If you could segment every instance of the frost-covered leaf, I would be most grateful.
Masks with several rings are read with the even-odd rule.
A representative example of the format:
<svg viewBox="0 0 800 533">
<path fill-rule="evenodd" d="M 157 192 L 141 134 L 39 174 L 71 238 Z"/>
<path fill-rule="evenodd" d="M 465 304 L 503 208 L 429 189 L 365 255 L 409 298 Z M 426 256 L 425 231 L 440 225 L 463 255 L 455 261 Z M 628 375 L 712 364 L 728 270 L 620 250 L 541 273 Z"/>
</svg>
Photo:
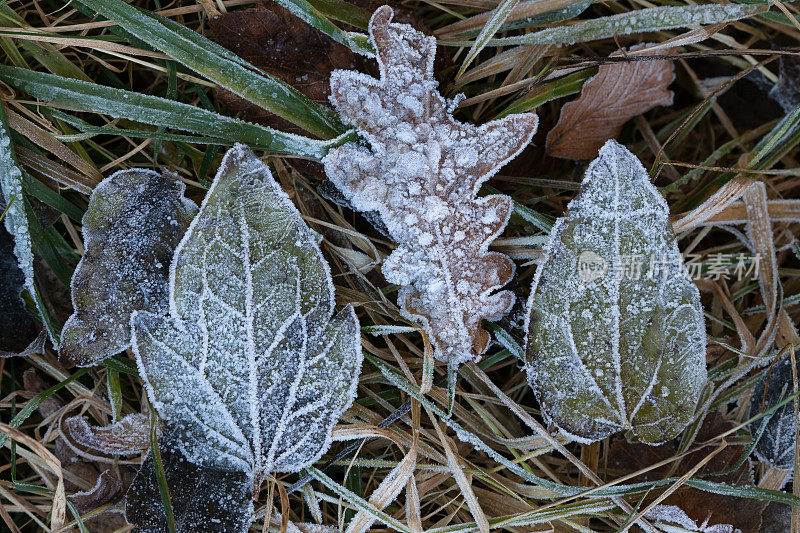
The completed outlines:
<svg viewBox="0 0 800 533">
<path fill-rule="evenodd" d="M 24 273 L 20 270 L 14 250 L 14 240 L 4 227 L 0 224 L 0 357 L 29 353 L 39 337 L 39 329 L 35 317 L 28 312 L 22 298 L 25 282 Z M 4 203 L 0 197 L 0 214 L 6 209 Z"/>
<path fill-rule="evenodd" d="M 664 530 L 671 526 L 679 526 L 684 533 L 740 533 L 741 531 L 728 524 L 722 524 L 708 525 L 704 523 L 699 525 L 693 520 L 679 507 L 675 505 L 656 505 L 645 514 L 644 517 L 657 522 L 655 524 Z"/>
<path fill-rule="evenodd" d="M 197 211 L 196 205 L 183 197 L 184 185 L 176 176 L 142 169 L 132 169 L 117 172 L 104 180 L 93 190 L 83 222 L 85 252 L 71 280 L 71 290 L 74 313 L 67 321 L 62 332 L 60 352 L 62 359 L 81 366 L 92 365 L 129 347 L 131 338 L 130 317 L 135 310 L 148 310 L 155 313 L 167 313 L 169 267 L 174 251 Z"/>
<path fill-rule="evenodd" d="M 782 55 L 779 59 L 779 77 L 778 81 L 772 88 L 769 93 L 770 97 L 780 104 L 784 111 L 788 113 L 800 104 L 800 58 L 794 56 Z"/>
<path fill-rule="evenodd" d="M 649 444 L 663 442 L 677 435 L 693 418 L 699 395 L 707 380 L 705 364 L 705 328 L 698 290 L 687 278 L 668 217 L 668 207 L 637 158 L 614 140 L 607 142 L 587 170 L 579 195 L 570 203 L 565 217 L 558 220 L 553 228 L 544 261 L 537 269 L 528 306 L 526 357 L 528 377 L 546 417 L 567 434 L 583 442 L 595 441 L 622 430 L 631 429 L 640 440 Z"/>
<path fill-rule="evenodd" d="M 431 338 L 437 359 L 454 364 L 476 358 L 486 350 L 490 336 L 481 326 L 481 319 L 498 319 L 515 301 L 511 291 L 493 292 L 507 283 L 515 271 L 513 262 L 503 254 L 486 252 L 491 241 L 504 230 L 512 207 L 510 198 L 498 194 L 476 199 L 477 188 L 529 143 L 538 123 L 534 114 L 515 115 L 477 127 L 455 121 L 448 103 L 437 91 L 433 71 L 436 41 L 404 24 L 390 23 L 394 12 L 385 5 L 375 11 L 369 25 L 371 39 L 377 51 L 380 80 L 354 71 L 334 71 L 331 78 L 332 100 L 338 111 L 367 139 L 369 146 L 349 143 L 331 151 L 323 161 L 327 174 L 359 211 L 378 211 L 393 239 L 400 243 L 382 266 L 387 281 L 401 286 L 397 300 L 407 318 L 421 322 Z"/>
<path fill-rule="evenodd" d="M 251 521 L 252 511 L 252 487 L 248 473 L 198 466 L 187 460 L 180 450 L 180 442 L 171 435 L 169 426 L 164 438 L 159 440 L 159 449 L 175 521 L 177 533 L 242 533 L 247 531 Z M 129 524 L 135 525 L 137 533 L 164 533 L 169 531 L 166 519 L 155 466 L 149 454 L 126 494 L 125 503 L 125 517 Z"/>
<path fill-rule="evenodd" d="M 86 491 L 80 491 L 67 497 L 68 499 L 82 515 L 112 500 L 122 493 L 123 488 L 120 479 L 109 470 L 104 470 L 98 477 L 93 487 Z"/>
<path fill-rule="evenodd" d="M 771 414 L 754 421 L 750 425 L 751 433 L 756 436 L 766 424 L 762 435 L 755 448 L 754 452 L 757 458 L 780 470 L 793 470 L 795 456 L 794 452 L 795 432 L 794 407 L 793 402 L 788 402 Z M 791 360 L 788 356 L 781 359 L 770 368 L 764 371 L 762 376 L 756 384 L 751 400 L 750 417 L 754 417 L 779 403 L 793 393 L 793 378 L 791 364 Z"/>
<path fill-rule="evenodd" d="M 110 426 L 102 427 L 91 427 L 83 416 L 76 416 L 65 420 L 66 427 L 71 438 L 79 444 L 88 448 L 93 451 L 111 455 L 127 455 L 140 454 L 150 446 L 149 433 L 149 416 L 141 414 L 130 414 Z"/>
<path fill-rule="evenodd" d="M 50 322 L 48 313 L 44 303 L 41 298 L 34 279 L 34 257 L 29 227 L 29 216 L 33 216 L 31 207 L 23 191 L 22 184 L 23 175 L 16 158 L 2 105 L 0 105 L 0 187 L 4 209 L 3 222 L 6 230 L 13 238 L 13 253 L 17 260 L 18 269 L 23 273 L 24 289 L 31 297 L 54 347 L 58 348 L 58 340 L 54 327 Z"/>
<path fill-rule="evenodd" d="M 332 426 L 353 400 L 362 358 L 358 322 L 350 305 L 332 318 L 334 302 L 331 275 L 317 243 L 319 237 L 305 225 L 295 207 L 271 176 L 268 167 L 243 145 L 237 145 L 227 153 L 206 199 L 176 251 L 170 271 L 170 315 L 139 311 L 132 316 L 134 352 L 152 404 L 177 432 L 187 458 L 197 465 L 245 472 L 256 482 L 272 471 L 295 472 L 317 460 L 329 446 Z"/>
<path fill-rule="evenodd" d="M 667 89 L 674 79 L 674 64 L 670 61 L 640 60 L 604 64 L 599 67 L 598 73 L 584 84 L 579 98 L 563 105 L 557 124 L 548 134 L 546 144 L 547 153 L 552 156 L 576 159 L 590 159 L 596 156 L 601 146 L 609 139 L 616 139 L 625 123 L 630 119 L 660 105 L 672 105 L 673 93 Z M 650 56 L 661 56 L 669 54 L 671 49 L 660 49 L 644 54 Z M 645 44 L 632 47 L 629 52 L 649 46 Z"/>
</svg>

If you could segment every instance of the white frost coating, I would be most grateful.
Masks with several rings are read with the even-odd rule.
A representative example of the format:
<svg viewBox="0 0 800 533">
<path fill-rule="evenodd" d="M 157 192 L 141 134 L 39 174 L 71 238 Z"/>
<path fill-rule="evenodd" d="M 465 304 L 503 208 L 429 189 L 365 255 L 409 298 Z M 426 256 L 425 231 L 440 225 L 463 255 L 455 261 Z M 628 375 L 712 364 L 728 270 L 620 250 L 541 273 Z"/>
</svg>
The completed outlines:
<svg viewBox="0 0 800 533">
<path fill-rule="evenodd" d="M 771 467 L 787 471 L 793 471 L 795 458 L 794 407 L 792 402 L 788 402 L 771 414 L 750 423 L 751 434 L 755 436 L 764 429 L 754 451 L 755 456 L 761 461 L 768 463 Z M 754 417 L 778 404 L 793 393 L 793 380 L 791 358 L 786 356 L 766 370 L 756 384 L 751 398 L 750 417 Z"/>
<path fill-rule="evenodd" d="M 763 5 L 732 4 L 716 4 L 669 6 L 652 7 L 595 19 L 579 21 L 574 24 L 558 26 L 521 36 L 495 39 L 494 43 L 498 45 L 525 44 L 548 44 L 560 46 L 608 38 L 618 35 L 626 35 L 734 21 L 753 16 L 766 10 Z"/>
<path fill-rule="evenodd" d="M 317 244 L 317 235 L 306 226 L 290 200 L 273 179 L 267 166 L 242 144 L 228 151 L 208 195 L 175 253 L 170 272 L 170 316 L 140 311 L 132 315 L 133 345 L 139 369 L 154 407 L 176 432 L 185 456 L 197 465 L 243 471 L 258 481 L 270 471 L 295 472 L 317 460 L 331 444 L 331 428 L 353 401 L 362 359 L 358 321 L 350 305 L 333 318 L 334 292 L 329 269 Z"/>
<path fill-rule="evenodd" d="M 24 201 L 22 186 L 22 173 L 16 162 L 16 158 L 7 126 L 4 110 L 0 109 L 0 188 L 3 194 L 4 202 L 7 207 L 3 220 L 7 231 L 14 239 L 14 253 L 17 258 L 20 269 L 24 276 L 24 287 L 32 297 L 54 348 L 58 350 L 59 342 L 58 337 L 48 319 L 47 311 L 40 297 L 34 281 L 34 259 L 28 221 L 24 208 Z"/>
<path fill-rule="evenodd" d="M 656 525 L 660 531 L 670 533 L 741 533 L 740 529 L 734 529 L 733 525 L 723 524 L 707 525 L 707 520 L 699 525 L 694 521 L 681 509 L 675 505 L 656 505 L 644 515 L 645 518 L 656 521 Z"/>
<path fill-rule="evenodd" d="M 493 292 L 507 283 L 514 273 L 514 263 L 503 254 L 487 252 L 490 242 L 504 230 L 513 204 L 508 196 L 496 195 L 475 199 L 478 187 L 527 146 L 537 128 L 536 114 L 516 115 L 478 127 L 457 122 L 450 113 L 447 102 L 439 95 L 433 73 L 436 41 L 405 24 L 390 23 L 394 12 L 387 5 L 375 11 L 369 25 L 380 68 L 380 80 L 354 71 L 336 70 L 331 75 L 331 100 L 343 117 L 354 125 L 370 146 L 349 143 L 331 151 L 323 161 L 327 175 L 359 211 L 378 211 L 392 238 L 400 243 L 381 268 L 388 282 L 401 285 L 397 299 L 405 317 L 420 322 L 432 340 L 436 358 L 454 365 L 480 356 L 489 344 L 489 333 L 481 328 L 481 319 L 498 319 L 513 305 L 514 297 L 510 291 Z"/>
<path fill-rule="evenodd" d="M 578 196 L 569 204 L 567 213 L 554 224 L 545 258 L 537 269 L 528 305 L 526 355 L 528 377 L 546 416 L 566 434 L 581 442 L 593 442 L 621 430 L 631 429 L 642 441 L 653 444 L 673 438 L 692 419 L 696 404 L 707 379 L 705 364 L 705 325 L 697 288 L 688 280 L 668 217 L 668 207 L 636 157 L 613 139 L 602 146 L 599 156 L 588 168 Z"/>
</svg>

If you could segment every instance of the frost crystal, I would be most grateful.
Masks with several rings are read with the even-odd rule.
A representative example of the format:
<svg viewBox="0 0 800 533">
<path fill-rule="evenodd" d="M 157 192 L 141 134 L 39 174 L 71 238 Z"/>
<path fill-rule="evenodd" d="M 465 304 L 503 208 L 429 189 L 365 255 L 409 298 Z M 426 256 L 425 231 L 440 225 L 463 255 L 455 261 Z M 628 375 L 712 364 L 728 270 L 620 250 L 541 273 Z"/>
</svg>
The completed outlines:
<svg viewBox="0 0 800 533">
<path fill-rule="evenodd" d="M 652 444 L 666 441 L 680 432 L 692 419 L 699 396 L 707 380 L 705 364 L 705 326 L 697 288 L 687 278 L 668 217 L 668 207 L 634 154 L 610 139 L 588 169 L 579 194 L 570 204 L 565 217 L 558 220 L 552 230 L 544 262 L 537 269 L 528 306 L 526 357 L 528 377 L 546 416 L 565 433 L 582 442 L 595 441 L 629 427 L 641 441 Z"/>
<path fill-rule="evenodd" d="M 794 407 L 792 402 L 788 402 L 773 413 L 750 423 L 751 432 L 755 437 L 761 430 L 762 426 L 766 425 L 754 451 L 757 458 L 780 470 L 793 470 L 795 457 L 794 450 L 795 433 Z M 756 384 L 751 401 L 750 418 L 775 406 L 793 393 L 793 378 L 790 357 L 785 357 L 765 371 L 761 378 Z"/>
<path fill-rule="evenodd" d="M 74 313 L 67 321 L 62 332 L 60 354 L 64 360 L 83 366 L 89 366 L 130 347 L 130 316 L 136 310 L 167 312 L 168 294 L 168 269 L 175 249 L 197 211 L 197 205 L 183 197 L 184 186 L 175 175 L 163 175 L 149 170 L 132 169 L 120 171 L 103 180 L 93 191 L 83 221 L 85 252 L 71 280 L 71 290 Z"/>
<path fill-rule="evenodd" d="M 132 455 L 141 453 L 149 447 L 149 416 L 141 414 L 130 414 L 110 426 L 102 427 L 91 427 L 83 416 L 77 416 L 66 419 L 65 424 L 71 438 L 81 445 L 95 451 L 110 455 Z"/>
<path fill-rule="evenodd" d="M 490 242 L 504 230 L 513 205 L 509 197 L 500 195 L 474 198 L 479 186 L 528 145 L 537 127 L 536 114 L 516 115 L 478 127 L 457 122 L 448 111 L 448 104 L 437 91 L 432 69 L 436 42 L 408 25 L 390 23 L 394 12 L 385 5 L 374 12 L 369 27 L 381 71 L 379 80 L 358 72 L 338 70 L 331 75 L 332 102 L 345 119 L 352 123 L 368 142 L 370 147 L 349 143 L 331 151 L 323 161 L 329 177 L 359 211 L 378 211 L 393 239 L 400 243 L 382 266 L 387 281 L 400 285 L 398 301 L 406 317 L 421 322 L 432 340 L 437 359 L 455 364 L 476 358 L 486 350 L 490 334 L 481 328 L 481 319 L 497 319 L 511 307 L 515 298 L 510 291 L 493 292 L 507 283 L 514 273 L 513 261 L 500 253 L 486 253 Z"/>
<path fill-rule="evenodd" d="M 208 195 L 176 251 L 170 269 L 169 316 L 139 310 L 131 317 L 134 353 L 151 402 L 180 438 L 180 445 L 188 460 L 200 466 L 245 472 L 257 483 L 270 471 L 295 472 L 317 460 L 329 446 L 331 429 L 342 412 L 352 403 L 362 360 L 358 322 L 350 305 L 332 318 L 334 306 L 332 276 L 317 244 L 319 236 L 306 226 L 294 206 L 272 177 L 267 166 L 245 147 L 238 144 L 227 153 Z"/>
</svg>

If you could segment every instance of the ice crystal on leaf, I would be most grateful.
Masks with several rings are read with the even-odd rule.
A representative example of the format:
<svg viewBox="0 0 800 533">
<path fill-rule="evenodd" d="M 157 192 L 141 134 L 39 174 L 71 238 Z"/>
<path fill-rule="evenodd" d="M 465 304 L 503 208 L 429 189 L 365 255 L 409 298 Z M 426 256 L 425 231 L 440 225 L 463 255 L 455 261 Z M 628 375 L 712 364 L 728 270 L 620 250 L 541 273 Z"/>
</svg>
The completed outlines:
<svg viewBox="0 0 800 533">
<path fill-rule="evenodd" d="M 583 442 L 595 441 L 621 430 L 630 429 L 643 442 L 653 444 L 675 437 L 692 419 L 700 393 L 706 383 L 704 319 L 697 288 L 687 277 L 668 217 L 668 207 L 636 157 L 616 141 L 609 140 L 587 170 L 579 195 L 570 203 L 566 215 L 554 224 L 544 261 L 537 269 L 528 305 L 526 361 L 529 380 L 547 418 L 567 434 Z"/>
<path fill-rule="evenodd" d="M 268 168 L 247 148 L 238 144 L 226 154 L 212 187 L 176 251 L 170 269 L 169 316 L 140 310 L 132 315 L 133 347 L 149 398 L 161 416 L 178 434 L 181 448 L 190 462 L 205 467 L 245 472 L 257 484 L 269 471 L 295 472 L 315 461 L 329 446 L 332 427 L 353 399 L 362 360 L 357 318 L 349 305 L 334 317 L 334 291 L 329 270 L 318 246 L 318 235 L 307 227 L 294 206 L 272 177 Z"/>
<path fill-rule="evenodd" d="M 763 431 L 754 451 L 757 458 L 780 470 L 793 470 L 795 458 L 794 448 L 795 434 L 794 407 L 792 402 L 788 402 L 772 413 L 752 422 L 750 426 L 751 433 L 755 436 Z M 754 417 L 778 404 L 793 393 L 793 380 L 791 358 L 787 356 L 773 365 L 770 369 L 766 370 L 755 386 L 751 401 L 750 417 Z"/>
<path fill-rule="evenodd" d="M 103 427 L 91 427 L 83 416 L 75 416 L 65 420 L 65 425 L 71 438 L 76 442 L 92 451 L 110 455 L 132 455 L 141 453 L 149 447 L 149 416 L 137 413 L 128 415 L 111 425 Z"/>
<path fill-rule="evenodd" d="M 71 293 L 75 312 L 67 321 L 61 335 L 60 356 L 68 362 L 82 366 L 89 366 L 130 347 L 130 316 L 136 310 L 167 312 L 169 266 L 175 249 L 197 211 L 197 205 L 183 197 L 184 186 L 176 176 L 142 169 L 118 171 L 98 184 L 93 191 L 83 221 L 85 252 L 71 280 Z"/>
<path fill-rule="evenodd" d="M 324 160 L 326 173 L 360 212 L 378 210 L 392 238 L 400 244 L 383 264 L 383 272 L 388 282 L 400 285 L 398 301 L 406 317 L 421 322 L 431 338 L 437 358 L 455 365 L 483 354 L 489 342 L 489 335 L 481 326 L 481 319 L 497 319 L 511 307 L 515 298 L 510 291 L 493 292 L 510 281 L 514 270 L 513 262 L 503 254 L 486 252 L 491 241 L 503 231 L 513 206 L 509 197 L 498 194 L 475 199 L 478 188 L 529 143 L 537 127 L 536 114 L 514 115 L 479 127 L 455 121 L 445 99 L 437 92 L 433 72 L 436 41 L 405 24 L 391 23 L 393 10 L 386 6 L 376 9 L 368 26 L 380 68 L 380 80 L 355 71 L 337 70 L 331 75 L 331 100 L 344 118 L 355 126 L 370 146 L 349 143 L 331 151 Z"/>
</svg>

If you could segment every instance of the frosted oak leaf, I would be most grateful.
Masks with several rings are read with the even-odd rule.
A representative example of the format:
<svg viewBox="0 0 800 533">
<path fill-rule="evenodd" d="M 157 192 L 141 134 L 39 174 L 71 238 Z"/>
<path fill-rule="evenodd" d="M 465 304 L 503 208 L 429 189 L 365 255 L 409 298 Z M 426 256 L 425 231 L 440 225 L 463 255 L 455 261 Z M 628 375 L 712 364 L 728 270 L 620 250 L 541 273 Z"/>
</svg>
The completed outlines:
<svg viewBox="0 0 800 533">
<path fill-rule="evenodd" d="M 527 375 L 546 417 L 568 435 L 582 442 L 595 441 L 629 428 L 643 443 L 656 444 L 674 437 L 692 420 L 698 399 L 707 379 L 705 363 L 705 325 L 697 287 L 688 279 L 668 217 L 668 207 L 635 155 L 612 139 L 602 147 L 598 158 L 589 165 L 578 196 L 570 203 L 567 212 L 553 227 L 544 261 L 538 266 L 528 304 L 526 359 Z M 605 270 L 586 276 L 585 257 L 605 265 Z"/>
<path fill-rule="evenodd" d="M 318 235 L 308 228 L 286 194 L 280 188 L 265 165 L 247 148 L 238 144 L 227 153 L 207 197 L 177 249 L 170 268 L 169 315 L 140 311 L 132 315 L 133 349 L 152 404 L 177 435 L 187 460 L 199 466 L 244 472 L 257 484 L 270 472 L 295 472 L 317 460 L 329 448 L 331 430 L 341 413 L 352 403 L 362 360 L 358 322 L 350 305 L 334 316 L 334 292 L 330 272 L 318 246 Z"/>
<path fill-rule="evenodd" d="M 390 23 L 394 12 L 387 5 L 375 11 L 369 24 L 370 38 L 375 47 L 380 70 L 380 80 L 355 71 L 335 70 L 331 76 L 331 100 L 344 119 L 353 124 L 369 145 L 349 143 L 331 151 L 323 161 L 329 177 L 359 211 L 378 211 L 393 239 L 400 244 L 384 263 L 382 271 L 388 282 L 401 285 L 397 300 L 406 317 L 420 322 L 428 333 L 439 360 L 456 364 L 479 357 L 488 346 L 489 334 L 481 326 L 481 319 L 498 319 L 513 305 L 514 297 L 510 291 L 494 292 L 511 280 L 515 264 L 503 254 L 486 252 L 490 242 L 504 230 L 513 206 L 510 197 L 499 195 L 475 198 L 479 186 L 528 145 L 538 125 L 536 114 L 514 115 L 479 127 L 455 121 L 445 100 L 438 92 L 433 72 L 436 41 L 405 24 Z"/>
<path fill-rule="evenodd" d="M 130 317 L 134 310 L 167 311 L 169 266 L 175 249 L 197 211 L 197 206 L 183 196 L 185 187 L 176 175 L 159 173 L 143 169 L 130 169 L 114 173 L 95 187 L 82 220 L 85 252 L 71 279 L 71 294 L 74 311 L 65 324 L 61 335 L 60 358 L 72 364 L 88 367 L 131 346 Z"/>
</svg>

